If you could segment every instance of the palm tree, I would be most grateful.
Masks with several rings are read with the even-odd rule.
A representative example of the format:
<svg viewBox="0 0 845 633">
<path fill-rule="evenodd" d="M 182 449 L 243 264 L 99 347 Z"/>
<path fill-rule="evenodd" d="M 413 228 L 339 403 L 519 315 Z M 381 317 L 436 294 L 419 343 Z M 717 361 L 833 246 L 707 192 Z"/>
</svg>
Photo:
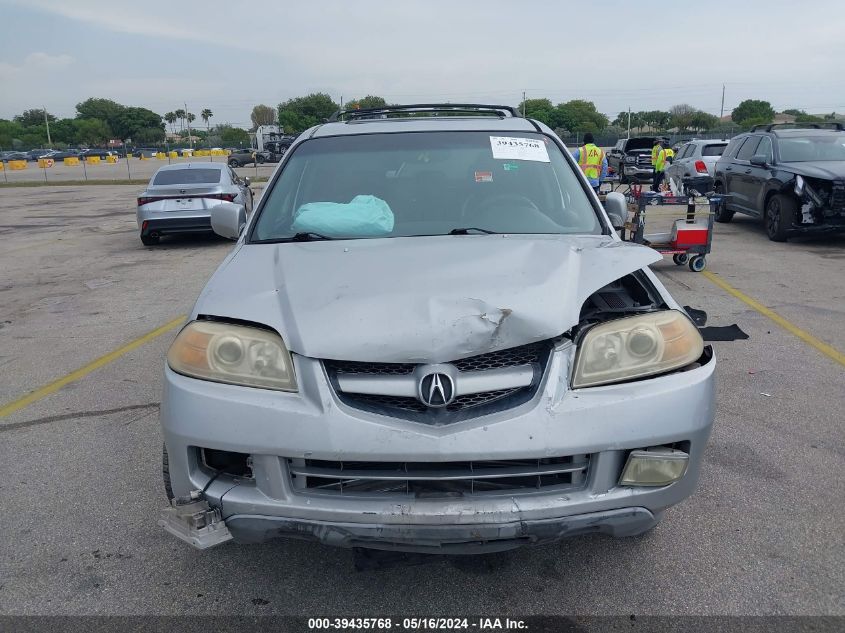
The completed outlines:
<svg viewBox="0 0 845 633">
<path fill-rule="evenodd" d="M 171 131 L 175 134 L 175 128 L 173 127 L 177 119 L 176 113 L 172 112 L 167 112 L 163 117 L 166 122 L 171 125 Z"/>
<path fill-rule="evenodd" d="M 207 127 L 207 131 L 210 133 L 209 119 L 213 117 L 213 114 L 211 110 L 205 107 L 202 111 L 200 116 L 205 123 Z"/>
<path fill-rule="evenodd" d="M 186 112 L 182 109 L 178 109 L 175 111 L 175 115 L 180 122 L 180 130 L 184 131 L 184 125 L 183 121 L 186 117 Z"/>
</svg>

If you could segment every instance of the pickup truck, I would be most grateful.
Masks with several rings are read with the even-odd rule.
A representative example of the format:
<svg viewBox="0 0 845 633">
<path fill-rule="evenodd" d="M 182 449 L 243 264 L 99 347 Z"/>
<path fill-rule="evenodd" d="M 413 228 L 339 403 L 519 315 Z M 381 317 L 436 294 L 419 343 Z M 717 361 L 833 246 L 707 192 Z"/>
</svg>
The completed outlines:
<svg viewBox="0 0 845 633">
<path fill-rule="evenodd" d="M 620 139 L 615 146 L 607 152 L 608 166 L 618 174 L 621 182 L 650 182 L 653 177 L 653 170 L 651 162 L 651 151 L 657 137 L 635 137 L 637 138 Z"/>
</svg>

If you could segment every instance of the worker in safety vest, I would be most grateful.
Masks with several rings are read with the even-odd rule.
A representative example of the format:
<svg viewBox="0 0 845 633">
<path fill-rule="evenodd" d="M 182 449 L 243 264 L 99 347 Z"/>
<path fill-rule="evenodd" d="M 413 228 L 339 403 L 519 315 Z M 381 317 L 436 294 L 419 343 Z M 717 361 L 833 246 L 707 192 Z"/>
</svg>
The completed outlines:
<svg viewBox="0 0 845 633">
<path fill-rule="evenodd" d="M 653 183 L 651 189 L 653 192 L 660 192 L 660 184 L 661 184 L 665 174 L 666 160 L 666 150 L 663 148 L 661 139 L 658 138 L 652 150 Z"/>
<path fill-rule="evenodd" d="M 602 149 L 594 144 L 594 136 L 590 133 L 584 134 L 584 145 L 573 153 L 573 157 L 589 181 L 593 189 L 598 193 L 601 182 L 607 175 L 608 166 L 606 157 Z"/>
<path fill-rule="evenodd" d="M 673 163 L 674 159 L 675 152 L 674 151 L 671 147 L 667 147 L 665 150 L 666 161 L 670 164 Z"/>
</svg>

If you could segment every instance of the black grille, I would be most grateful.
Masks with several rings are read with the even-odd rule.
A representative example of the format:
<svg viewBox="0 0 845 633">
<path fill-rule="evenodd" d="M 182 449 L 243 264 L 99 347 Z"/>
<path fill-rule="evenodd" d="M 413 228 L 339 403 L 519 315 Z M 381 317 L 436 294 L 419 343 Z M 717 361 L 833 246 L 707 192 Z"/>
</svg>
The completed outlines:
<svg viewBox="0 0 845 633">
<path fill-rule="evenodd" d="M 833 211 L 840 213 L 845 211 L 845 184 L 837 184 L 832 187 L 831 196 L 831 201 L 830 206 Z"/>
<path fill-rule="evenodd" d="M 528 365 L 535 366 L 535 379 L 529 387 L 500 390 L 461 396 L 444 408 L 438 409 L 429 408 L 414 398 L 379 395 L 344 393 L 338 389 L 335 377 L 339 374 L 405 375 L 413 372 L 417 365 L 410 363 L 380 363 L 349 361 L 325 360 L 324 364 L 331 382 L 339 398 L 347 405 L 364 410 L 429 424 L 447 424 L 517 406 L 529 400 L 534 395 L 549 358 L 551 347 L 550 340 L 530 344 L 475 356 L 450 362 L 461 371 L 479 371 Z"/>
<path fill-rule="evenodd" d="M 590 462 L 590 455 L 523 459 L 449 462 L 379 462 L 333 461 L 305 459 L 288 459 L 288 466 L 293 487 L 300 492 L 360 496 L 395 495 L 414 495 L 418 497 L 442 497 L 541 491 L 549 489 L 568 490 L 582 488 L 585 484 Z"/>
</svg>

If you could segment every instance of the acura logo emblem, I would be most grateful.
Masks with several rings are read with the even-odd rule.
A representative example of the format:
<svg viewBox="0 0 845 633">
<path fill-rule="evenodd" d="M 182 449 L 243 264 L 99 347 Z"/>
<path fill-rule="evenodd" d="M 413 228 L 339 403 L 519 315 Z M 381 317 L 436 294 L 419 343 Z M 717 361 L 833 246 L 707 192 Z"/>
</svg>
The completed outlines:
<svg viewBox="0 0 845 633">
<path fill-rule="evenodd" d="M 419 399 L 428 406 L 434 408 L 441 408 L 446 406 L 451 403 L 455 395 L 454 383 L 452 378 L 447 374 L 443 373 L 433 372 L 423 376 L 419 383 Z"/>
</svg>

